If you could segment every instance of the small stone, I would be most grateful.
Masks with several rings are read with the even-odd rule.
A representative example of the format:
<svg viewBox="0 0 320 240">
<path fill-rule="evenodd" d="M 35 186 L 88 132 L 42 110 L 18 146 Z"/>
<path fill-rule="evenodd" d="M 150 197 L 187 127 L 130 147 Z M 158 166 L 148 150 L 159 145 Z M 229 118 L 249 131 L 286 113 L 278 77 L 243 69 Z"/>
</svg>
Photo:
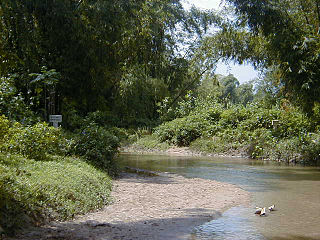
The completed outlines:
<svg viewBox="0 0 320 240">
<path fill-rule="evenodd" d="M 85 224 L 91 227 L 111 227 L 111 224 L 104 222 L 100 222 L 93 220 L 89 220 L 85 222 Z"/>
</svg>

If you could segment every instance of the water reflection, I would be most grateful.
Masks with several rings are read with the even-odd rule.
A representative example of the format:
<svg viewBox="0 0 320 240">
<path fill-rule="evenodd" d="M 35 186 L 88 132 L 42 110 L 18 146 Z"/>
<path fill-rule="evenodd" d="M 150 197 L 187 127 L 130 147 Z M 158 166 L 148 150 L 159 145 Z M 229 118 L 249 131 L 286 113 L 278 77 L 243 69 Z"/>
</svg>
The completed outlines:
<svg viewBox="0 0 320 240">
<path fill-rule="evenodd" d="M 194 233 L 193 239 L 258 239 L 282 240 L 291 239 L 320 239 L 320 219 L 317 213 L 320 208 L 320 168 L 310 167 L 289 166 L 270 162 L 254 161 L 246 159 L 226 158 L 182 157 L 159 156 L 149 155 L 125 155 L 120 157 L 120 161 L 123 165 L 157 171 L 178 173 L 186 177 L 197 177 L 231 183 L 236 185 L 252 193 L 252 202 L 251 206 L 232 209 L 225 212 L 220 218 L 203 225 L 196 229 Z M 275 203 L 278 210 L 267 217 L 257 217 L 254 213 L 255 206 L 269 206 Z"/>
</svg>

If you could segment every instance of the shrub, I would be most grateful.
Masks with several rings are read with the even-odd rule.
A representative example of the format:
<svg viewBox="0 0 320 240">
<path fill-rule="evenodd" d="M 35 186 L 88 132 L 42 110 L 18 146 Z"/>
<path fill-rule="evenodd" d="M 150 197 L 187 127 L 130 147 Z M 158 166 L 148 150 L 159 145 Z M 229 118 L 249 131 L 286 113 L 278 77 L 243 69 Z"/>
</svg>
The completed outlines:
<svg viewBox="0 0 320 240">
<path fill-rule="evenodd" d="M 253 158 L 267 158 L 269 154 L 265 151 L 271 147 L 269 146 L 274 146 L 274 139 L 272 136 L 272 131 L 264 128 L 260 128 L 255 130 L 249 140 L 249 144 L 247 150 L 248 154 Z"/>
<path fill-rule="evenodd" d="M 74 141 L 74 153 L 81 156 L 85 157 L 88 161 L 98 167 L 101 167 L 107 170 L 111 174 L 116 174 L 116 168 L 117 168 L 114 158 L 113 160 L 114 155 L 118 152 L 119 143 L 119 139 L 108 131 L 108 130 L 94 123 L 92 123 L 82 129 L 77 135 Z"/>
<path fill-rule="evenodd" d="M 59 128 L 50 127 L 46 122 L 41 122 L 31 126 L 24 127 L 20 124 L 16 123 L 10 128 L 5 136 L 5 142 L 3 145 L 2 149 L 7 152 L 20 154 L 28 158 L 32 158 L 38 160 L 45 159 L 47 156 L 47 154 L 53 154 L 59 152 L 59 142 L 61 139 L 61 133 Z"/>
<path fill-rule="evenodd" d="M 0 146 L 3 140 L 5 135 L 8 133 L 9 129 L 9 121 L 4 115 L 0 115 Z"/>
<path fill-rule="evenodd" d="M 298 136 L 304 133 L 311 131 L 311 122 L 309 118 L 304 114 L 300 112 L 296 109 L 290 109 L 287 111 L 282 111 L 280 118 L 280 125 L 278 129 L 277 129 L 279 137 L 286 138 L 294 136 Z"/>
<path fill-rule="evenodd" d="M 234 106 L 234 107 L 227 109 L 226 110 L 222 112 L 221 117 L 220 123 L 221 125 L 226 127 L 227 126 L 234 128 L 236 128 L 239 124 L 241 122 L 251 117 L 252 113 L 251 111 L 243 106 Z"/>
<path fill-rule="evenodd" d="M 41 223 L 45 220 L 65 220 L 73 217 L 78 214 L 82 214 L 102 207 L 109 202 L 110 198 L 111 184 L 110 178 L 103 172 L 78 159 L 73 158 L 55 159 L 51 161 L 41 161 L 27 160 L 18 156 L 8 156 L 0 154 L 0 224 L 6 233 L 13 233 L 14 230 L 21 228 L 27 223 Z"/>
<path fill-rule="evenodd" d="M 310 133 L 308 134 L 303 134 L 299 136 L 283 139 L 281 139 L 277 145 L 272 149 L 271 159 L 280 161 L 280 160 L 288 162 L 301 162 L 305 163 L 316 164 L 320 159 L 320 135 L 317 133 Z"/>
<path fill-rule="evenodd" d="M 95 123 L 100 126 L 106 127 L 107 126 L 117 126 L 115 125 L 119 124 L 119 119 L 116 118 L 111 112 L 107 111 L 94 111 L 96 112 L 91 112 L 84 118 L 83 122 L 83 126 L 86 125 L 93 123 Z"/>
<path fill-rule="evenodd" d="M 126 129 L 115 127 L 113 127 L 109 129 L 110 132 L 118 138 L 120 142 L 124 142 L 128 140 L 129 135 L 127 131 L 126 130 Z"/>
<path fill-rule="evenodd" d="M 303 143 L 300 149 L 300 151 L 302 158 L 303 159 L 314 164 L 318 163 L 320 159 L 320 134 L 318 133 L 312 133 L 305 135 L 305 137 L 299 141 Z"/>
<path fill-rule="evenodd" d="M 295 138 L 289 138 L 281 139 L 273 146 L 269 148 L 269 158 L 272 160 L 280 161 L 284 161 L 288 163 L 290 162 L 294 162 L 298 161 L 301 157 L 299 148 L 301 147 L 301 143 L 297 137 L 293 137 Z"/>
<path fill-rule="evenodd" d="M 227 143 L 222 139 L 219 137 L 213 137 L 211 138 L 199 138 L 192 142 L 190 146 L 190 149 L 201 152 L 208 153 L 222 153 L 228 151 L 230 148 L 231 147 L 229 143 Z"/>
<path fill-rule="evenodd" d="M 30 108 L 31 104 L 26 104 L 25 98 L 24 98 L 22 93 L 17 90 L 14 83 L 17 79 L 21 79 L 25 80 L 24 76 L 17 74 L 13 74 L 7 77 L 0 77 L 0 115 L 3 114 L 7 116 L 11 120 L 20 121 L 29 124 L 33 123 L 39 120 L 39 119 L 35 114 Z"/>
<path fill-rule="evenodd" d="M 168 143 L 166 142 L 159 142 L 158 138 L 154 135 L 147 135 L 138 139 L 134 144 L 135 147 L 139 147 L 148 150 L 157 150 L 162 151 L 166 150 L 170 147 Z"/>
<path fill-rule="evenodd" d="M 191 142 L 200 137 L 205 129 L 209 126 L 209 122 L 205 119 L 198 115 L 194 114 L 187 117 L 182 118 L 178 118 L 170 122 L 165 123 L 161 125 L 155 129 L 155 133 L 158 138 L 161 142 L 166 142 L 179 146 L 189 146 Z"/>
<path fill-rule="evenodd" d="M 251 113 L 251 116 L 247 119 L 243 121 L 239 124 L 239 127 L 244 131 L 253 131 L 256 129 L 260 128 L 271 129 L 273 128 L 272 124 L 272 120 L 277 120 L 280 118 L 281 112 L 279 109 L 273 108 L 274 109 L 257 108 L 256 106 L 252 106 L 248 109 Z"/>
</svg>

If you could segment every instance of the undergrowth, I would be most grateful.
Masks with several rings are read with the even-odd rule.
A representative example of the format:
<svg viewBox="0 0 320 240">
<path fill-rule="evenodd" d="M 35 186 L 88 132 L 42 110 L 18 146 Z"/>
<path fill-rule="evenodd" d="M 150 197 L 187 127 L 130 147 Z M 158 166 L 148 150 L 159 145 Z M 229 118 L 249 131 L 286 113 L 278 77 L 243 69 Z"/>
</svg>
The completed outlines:
<svg viewBox="0 0 320 240">
<path fill-rule="evenodd" d="M 69 157 L 65 158 L 57 157 L 51 157 L 51 161 L 37 161 L 19 156 L 6 154 L 0 154 L 0 226 L 4 229 L 7 234 L 13 234 L 17 228 L 22 227 L 26 224 L 40 224 L 48 220 L 66 220 L 78 214 L 83 214 L 87 212 L 101 208 L 110 201 L 111 181 L 110 177 L 104 172 L 79 159 Z"/>
<path fill-rule="evenodd" d="M 136 148 L 139 148 L 143 150 L 147 150 L 164 151 L 170 148 L 170 144 L 169 144 L 166 142 L 160 142 L 155 135 L 145 135 L 141 137 L 132 145 L 132 146 Z"/>
</svg>

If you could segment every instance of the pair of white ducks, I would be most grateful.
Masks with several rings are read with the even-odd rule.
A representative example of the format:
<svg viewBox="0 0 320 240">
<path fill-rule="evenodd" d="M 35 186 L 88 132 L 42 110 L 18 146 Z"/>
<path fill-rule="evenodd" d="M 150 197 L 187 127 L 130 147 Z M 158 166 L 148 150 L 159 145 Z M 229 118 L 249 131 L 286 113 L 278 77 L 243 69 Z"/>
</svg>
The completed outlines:
<svg viewBox="0 0 320 240">
<path fill-rule="evenodd" d="M 256 209 L 255 214 L 259 214 L 261 216 L 265 216 L 266 214 L 266 207 L 260 208 L 262 207 L 256 207 Z M 269 212 L 274 211 L 275 209 L 275 205 L 270 205 L 272 206 L 268 207 Z"/>
</svg>

